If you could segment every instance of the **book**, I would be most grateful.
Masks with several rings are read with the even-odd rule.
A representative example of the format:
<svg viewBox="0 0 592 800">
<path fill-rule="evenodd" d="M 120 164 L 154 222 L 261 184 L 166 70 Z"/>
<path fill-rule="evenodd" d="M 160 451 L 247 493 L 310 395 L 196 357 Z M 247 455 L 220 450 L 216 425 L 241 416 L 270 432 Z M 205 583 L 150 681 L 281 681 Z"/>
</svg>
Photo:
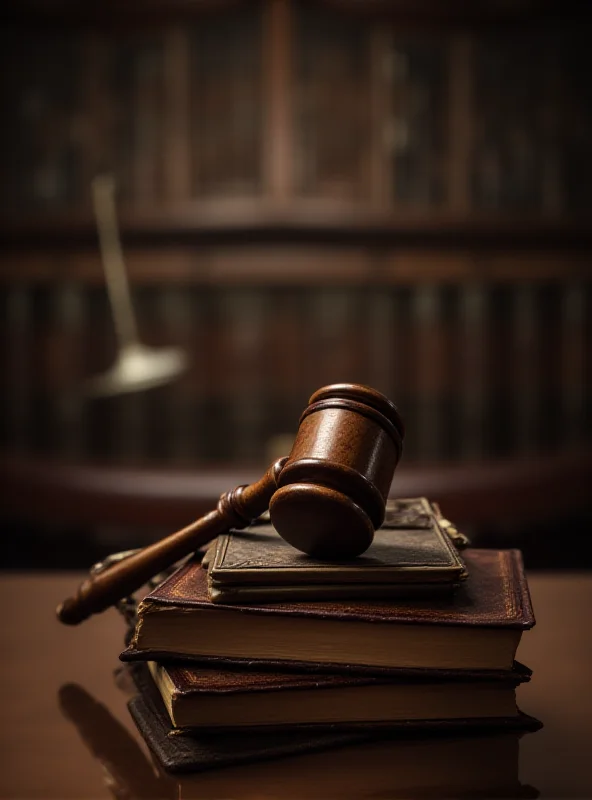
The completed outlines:
<svg viewBox="0 0 592 800">
<path fill-rule="evenodd" d="M 438 508 L 422 497 L 387 501 L 385 519 L 368 550 L 361 556 L 346 562 L 330 562 L 318 560 L 297 551 L 278 535 L 267 514 L 243 531 L 231 531 L 218 537 L 201 563 L 207 568 L 209 599 L 215 603 L 277 602 L 281 600 L 309 600 L 423 596 L 450 593 L 467 574 L 465 567 L 449 536 L 439 522 L 442 518 Z"/>
<path fill-rule="evenodd" d="M 385 672 L 401 670 L 486 670 L 511 669 L 522 632 L 535 624 L 520 552 L 515 550 L 487 550 L 469 549 L 463 552 L 469 575 L 451 600 L 283 602 L 265 605 L 224 605 L 212 603 L 208 597 L 207 572 L 199 563 L 192 561 L 182 567 L 145 597 L 138 607 L 137 623 L 129 647 L 121 656 L 122 660 L 169 660 L 181 657 L 202 661 L 287 667 L 339 669 Z"/>
<path fill-rule="evenodd" d="M 460 676 L 456 672 L 435 682 L 432 678 L 393 680 L 369 676 L 256 672 L 147 662 L 148 667 L 168 713 L 172 725 L 177 729 L 283 728 L 304 725 L 320 728 L 337 724 L 348 727 L 391 726 L 399 722 L 422 721 L 427 725 L 440 720 L 496 719 L 517 716 L 516 685 L 530 679 L 530 670 L 517 663 L 511 672 L 504 671 L 481 678 L 478 672 Z"/>
<path fill-rule="evenodd" d="M 305 728 L 276 732 L 196 732 L 185 735 L 174 734 L 162 702 L 145 672 L 135 667 L 133 675 L 140 692 L 127 703 L 130 713 L 163 774 L 177 777 L 180 797 L 252 797 L 256 790 L 257 797 L 414 796 L 537 796 L 522 793 L 518 778 L 519 739 L 526 732 L 538 730 L 542 725 L 538 720 L 521 713 L 513 717 L 476 724 L 469 721 L 443 722 L 429 730 L 410 722 L 389 735 L 374 729 L 349 731 L 337 726 L 320 734 Z"/>
<path fill-rule="evenodd" d="M 139 693 L 128 701 L 128 709 L 138 729 L 161 767 L 172 773 L 196 772 L 315 751 L 371 739 L 373 734 L 368 731 L 346 731 L 336 728 L 313 735 L 309 729 L 287 731 L 283 734 L 276 731 L 266 732 L 233 733 L 208 731 L 191 735 L 173 735 L 173 730 L 161 698 L 148 672 L 143 665 L 134 665 L 131 674 Z"/>
<path fill-rule="evenodd" d="M 446 137 L 447 113 L 443 110 L 450 102 L 447 96 L 450 84 L 446 59 L 446 48 L 443 43 L 398 33 L 392 41 L 385 64 L 390 97 L 389 112 L 386 122 L 392 200 L 398 209 L 416 208 L 427 210 L 442 203 L 447 189 L 446 168 L 450 158 L 450 148 Z"/>
<path fill-rule="evenodd" d="M 516 731 L 478 733 L 389 739 L 338 746 L 322 752 L 315 752 L 188 775 L 177 775 L 179 800 L 190 800 L 204 797 L 269 800 L 280 797 L 288 799 L 317 798 L 328 800 L 335 798 L 453 798 L 537 798 L 539 791 L 519 780 L 519 758 L 521 733 Z"/>
<path fill-rule="evenodd" d="M 293 39 L 295 92 L 293 106 L 295 150 L 295 169 L 294 176 L 297 194 L 346 202 L 367 199 L 371 191 L 369 161 L 372 144 L 372 77 L 371 28 L 367 21 L 345 15 L 338 15 L 321 8 L 312 8 L 296 4 L 294 10 L 294 34 Z"/>
</svg>

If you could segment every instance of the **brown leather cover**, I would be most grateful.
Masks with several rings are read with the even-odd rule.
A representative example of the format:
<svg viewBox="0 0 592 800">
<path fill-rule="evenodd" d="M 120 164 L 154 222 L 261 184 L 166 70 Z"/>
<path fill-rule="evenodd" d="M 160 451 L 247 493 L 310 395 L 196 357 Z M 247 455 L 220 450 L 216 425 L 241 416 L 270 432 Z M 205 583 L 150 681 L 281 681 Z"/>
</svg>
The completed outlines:
<svg viewBox="0 0 592 800">
<path fill-rule="evenodd" d="M 375 535 L 373 543 L 364 554 L 350 561 L 330 562 L 315 559 L 296 550 L 280 537 L 267 516 L 259 520 L 244 531 L 234 531 L 221 535 L 207 553 L 203 563 L 208 568 L 208 582 L 211 601 L 219 603 L 277 602 L 283 600 L 311 600 L 418 596 L 449 591 L 467 576 L 465 567 L 450 539 L 438 522 L 439 516 L 427 499 L 419 498 L 392 500 L 387 503 L 385 521 Z"/>
<path fill-rule="evenodd" d="M 328 726 L 322 731 L 311 726 L 295 726 L 289 730 L 269 732 L 250 731 L 213 733 L 209 731 L 204 733 L 174 734 L 162 700 L 147 671 L 135 667 L 134 678 L 140 693 L 128 703 L 129 710 L 140 732 L 160 764 L 165 770 L 175 773 L 197 772 L 236 764 L 260 761 L 321 750 L 383 738 L 438 736 L 456 734 L 484 735 L 494 731 L 537 731 L 542 725 L 538 720 L 521 713 L 514 717 L 483 720 L 448 720 L 426 723 L 422 721 L 398 724 L 387 729 L 368 726 L 354 730 L 337 725 Z"/>
<path fill-rule="evenodd" d="M 291 603 L 245 606 L 226 606 L 212 604 L 208 598 L 205 571 L 195 562 L 185 565 L 150 594 L 139 607 L 140 620 L 164 607 L 176 607 L 190 612 L 194 607 L 240 614 L 271 614 L 284 616 L 288 619 L 294 615 L 340 620 L 349 619 L 393 624 L 460 625 L 490 627 L 508 627 L 522 630 L 535 624 L 520 553 L 514 550 L 500 551 L 474 549 L 465 551 L 465 558 L 470 570 L 469 578 L 462 584 L 452 601 L 411 601 L 387 603 L 383 601 L 316 603 Z M 204 664 L 223 669 L 233 666 L 254 670 L 389 676 L 402 678 L 428 675 L 448 678 L 455 670 L 406 669 L 348 664 L 327 664 L 267 659 L 254 662 L 248 658 L 230 658 L 218 656 L 190 656 L 144 648 L 138 651 L 132 638 L 130 645 L 119 657 L 124 661 L 151 660 L 167 662 L 178 661 Z M 484 678 L 493 671 L 484 669 L 481 674 Z"/>
<path fill-rule="evenodd" d="M 208 668 L 194 665 L 190 666 L 170 664 L 166 667 L 176 695 L 216 695 L 239 694 L 249 692 L 279 692 L 286 690 L 326 689 L 392 683 L 392 678 L 385 676 L 330 674 L 271 672 Z M 531 670 L 516 661 L 513 670 L 488 671 L 486 681 L 497 681 L 513 686 L 529 681 L 531 677 Z M 451 670 L 448 676 L 449 681 L 479 682 L 484 680 L 483 670 L 465 670 L 460 674 Z M 425 682 L 434 682 L 431 671 L 426 674 L 419 676 L 409 676 L 404 683 Z"/>
<path fill-rule="evenodd" d="M 193 666 L 198 665 L 214 669 L 230 669 L 238 671 L 254 671 L 258 672 L 306 674 L 328 674 L 369 677 L 397 680 L 439 681 L 454 680 L 462 680 L 468 675 L 477 680 L 497 679 L 500 670 L 490 669 L 482 669 L 474 671 L 462 669 L 410 667 L 406 668 L 369 665 L 278 660 L 272 659 L 256 659 L 235 657 L 194 655 L 190 656 L 153 649 L 138 650 L 129 645 L 120 655 L 120 661 L 134 663 L 148 661 L 157 661 L 162 663 Z"/>
<path fill-rule="evenodd" d="M 343 730 L 335 726 L 323 732 L 313 732 L 308 729 L 266 732 L 243 731 L 239 733 L 219 732 L 193 733 L 189 735 L 173 735 L 173 729 L 161 697 L 145 665 L 134 665 L 132 675 L 139 693 L 128 702 L 128 709 L 140 732 L 163 768 L 171 772 L 196 772 L 236 764 L 266 760 L 370 740 L 374 737 L 368 730 L 362 731 Z"/>
<path fill-rule="evenodd" d="M 192 562 L 182 567 L 147 596 L 138 607 L 138 619 L 144 618 L 165 606 L 175 606 L 189 613 L 191 609 L 206 608 L 211 611 L 223 610 L 245 615 L 260 614 L 290 617 L 294 616 L 338 620 L 362 621 L 371 623 L 455 626 L 503 627 L 523 630 L 532 627 L 535 623 L 520 552 L 516 550 L 486 550 L 470 549 L 465 551 L 464 558 L 469 570 L 469 576 L 451 600 L 367 601 L 309 602 L 230 606 L 212 604 L 208 597 L 207 574 L 200 564 Z"/>
</svg>

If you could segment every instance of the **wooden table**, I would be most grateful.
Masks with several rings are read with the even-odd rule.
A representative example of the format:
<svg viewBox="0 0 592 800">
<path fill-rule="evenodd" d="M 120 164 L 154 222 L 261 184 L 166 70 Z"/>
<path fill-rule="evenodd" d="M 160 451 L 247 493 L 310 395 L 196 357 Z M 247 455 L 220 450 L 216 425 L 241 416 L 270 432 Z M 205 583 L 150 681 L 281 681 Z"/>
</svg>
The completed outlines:
<svg viewBox="0 0 592 800">
<path fill-rule="evenodd" d="M 121 645 L 123 626 L 116 612 L 110 611 L 74 629 L 61 626 L 54 620 L 54 607 L 80 582 L 80 574 L 4 574 L 0 583 L 0 600 L 3 613 L 0 676 L 2 703 L 0 794 L 2 798 L 52 798 L 175 797 L 175 782 L 156 777 L 148 759 L 148 751 L 136 732 L 126 709 L 126 693 L 116 686 L 113 675 Z M 535 671 L 532 682 L 518 690 L 521 709 L 543 720 L 544 730 L 525 737 L 520 744 L 520 780 L 537 788 L 543 797 L 592 797 L 592 641 L 589 616 L 592 605 L 592 574 L 531 574 L 529 579 L 538 622 L 536 628 L 524 635 L 518 657 Z M 73 683 L 85 689 L 89 712 L 76 727 L 60 708 L 78 690 L 62 688 Z M 114 759 L 105 767 L 93 756 L 95 723 L 113 731 Z"/>
</svg>

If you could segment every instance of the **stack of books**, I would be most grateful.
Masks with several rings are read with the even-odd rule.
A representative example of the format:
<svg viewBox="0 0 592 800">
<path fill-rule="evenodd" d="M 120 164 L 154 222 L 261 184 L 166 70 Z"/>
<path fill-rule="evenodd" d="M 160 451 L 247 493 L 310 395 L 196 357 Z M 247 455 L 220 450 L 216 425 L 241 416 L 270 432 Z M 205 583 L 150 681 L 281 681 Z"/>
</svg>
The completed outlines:
<svg viewBox="0 0 592 800">
<path fill-rule="evenodd" d="M 321 750 L 364 746 L 384 758 L 397 741 L 399 757 L 391 750 L 391 765 L 401 758 L 413 773 L 408 754 L 443 753 L 457 741 L 490 740 L 510 740 L 540 724 L 517 709 L 516 690 L 532 673 L 514 659 L 522 633 L 535 623 L 519 551 L 465 549 L 462 561 L 425 500 L 407 501 L 396 522 L 378 531 L 375 542 L 365 555 L 348 564 L 322 564 L 294 551 L 280 539 L 269 523 L 220 537 L 204 559 L 189 561 L 144 598 L 138 607 L 136 623 L 122 659 L 131 663 L 139 693 L 129 702 L 132 716 L 163 768 L 173 772 L 193 772 Z M 409 509 L 419 504 L 421 514 L 409 522 Z"/>
</svg>

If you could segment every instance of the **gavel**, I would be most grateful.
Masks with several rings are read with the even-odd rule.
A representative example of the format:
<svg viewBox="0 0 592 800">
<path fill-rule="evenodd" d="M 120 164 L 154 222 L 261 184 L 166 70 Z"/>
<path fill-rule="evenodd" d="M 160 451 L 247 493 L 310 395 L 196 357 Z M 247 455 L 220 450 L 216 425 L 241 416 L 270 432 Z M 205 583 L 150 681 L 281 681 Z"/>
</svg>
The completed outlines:
<svg viewBox="0 0 592 800">
<path fill-rule="evenodd" d="M 244 529 L 268 509 L 274 527 L 282 538 L 297 549 L 316 558 L 337 561 L 351 559 L 363 553 L 371 545 L 375 531 L 384 521 L 386 502 L 395 469 L 401 457 L 404 426 L 395 405 L 380 392 L 362 385 L 342 383 L 323 387 L 313 394 L 300 419 L 299 428 L 290 455 L 275 461 L 257 483 L 238 487 L 221 495 L 216 509 L 186 527 L 143 549 L 84 581 L 75 595 L 65 600 L 56 610 L 60 622 L 74 625 L 130 596 L 155 575 L 166 569 L 217 536 L 231 529 Z"/>
</svg>

